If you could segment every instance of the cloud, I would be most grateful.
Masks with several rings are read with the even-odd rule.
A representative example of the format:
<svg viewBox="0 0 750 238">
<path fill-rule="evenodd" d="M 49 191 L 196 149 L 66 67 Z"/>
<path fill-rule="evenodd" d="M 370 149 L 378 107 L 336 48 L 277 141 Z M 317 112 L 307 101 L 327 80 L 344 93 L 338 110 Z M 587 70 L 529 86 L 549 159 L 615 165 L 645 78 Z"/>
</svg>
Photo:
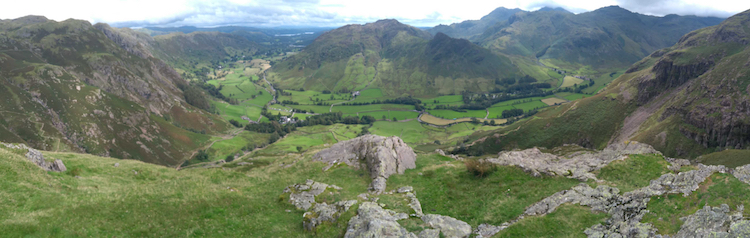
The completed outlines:
<svg viewBox="0 0 750 238">
<path fill-rule="evenodd" d="M 519 8 L 526 10 L 535 10 L 545 6 L 552 7 L 561 7 L 575 13 L 590 11 L 606 6 L 619 5 L 629 10 L 640 13 L 660 16 L 670 14 L 727 17 L 750 7 L 750 1 L 722 0 L 713 0 L 709 2 L 702 0 L 522 0 L 492 1 L 468 0 L 458 3 L 454 1 L 412 0 L 360 0 L 356 1 L 346 0 L 65 0 L 25 0 L 6 2 L 0 10 L 0 18 L 15 18 L 27 15 L 41 15 L 59 21 L 71 18 L 87 20 L 93 23 L 103 22 L 120 27 L 165 26 L 195 26 L 204 27 L 228 25 L 235 25 L 261 27 L 286 26 L 326 26 L 333 27 L 349 24 L 360 24 L 387 18 L 391 18 L 417 26 L 433 26 L 439 24 L 446 24 L 480 18 L 498 7 Z"/>
</svg>

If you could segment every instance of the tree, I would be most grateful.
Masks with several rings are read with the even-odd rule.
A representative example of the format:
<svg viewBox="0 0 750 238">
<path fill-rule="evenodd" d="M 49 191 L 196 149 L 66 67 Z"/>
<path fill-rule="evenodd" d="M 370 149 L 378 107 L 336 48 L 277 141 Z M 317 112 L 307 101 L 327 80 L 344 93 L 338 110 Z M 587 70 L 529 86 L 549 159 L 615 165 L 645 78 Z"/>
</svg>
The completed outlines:
<svg viewBox="0 0 750 238">
<path fill-rule="evenodd" d="M 397 121 L 398 121 L 396 117 L 393 117 L 392 121 L 396 122 Z"/>
<path fill-rule="evenodd" d="M 303 147 L 301 146 L 296 146 L 297 151 L 301 153 L 303 151 Z"/>
</svg>

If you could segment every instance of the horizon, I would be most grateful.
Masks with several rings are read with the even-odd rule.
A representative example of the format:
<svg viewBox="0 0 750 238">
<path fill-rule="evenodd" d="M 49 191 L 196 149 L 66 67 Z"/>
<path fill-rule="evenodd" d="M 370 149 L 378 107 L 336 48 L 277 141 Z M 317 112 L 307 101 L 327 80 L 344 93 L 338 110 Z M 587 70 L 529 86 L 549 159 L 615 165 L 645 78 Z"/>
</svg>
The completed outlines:
<svg viewBox="0 0 750 238">
<path fill-rule="evenodd" d="M 71 9 L 71 11 L 58 11 L 72 4 L 57 6 L 53 4 L 43 4 L 46 8 L 29 8 L 29 2 L 23 2 L 0 10 L 0 19 L 14 19 L 30 15 L 42 16 L 55 21 L 74 19 L 87 21 L 92 24 L 105 23 L 114 27 L 145 28 L 157 27 L 162 28 L 184 27 L 211 28 L 232 26 L 262 28 L 334 28 L 352 24 L 363 24 L 383 19 L 395 19 L 402 23 L 418 27 L 434 27 L 440 25 L 448 25 L 469 20 L 477 20 L 499 8 L 516 9 L 533 12 L 545 7 L 554 8 L 562 8 L 574 14 L 590 12 L 606 7 L 616 6 L 638 14 L 660 17 L 671 15 L 726 18 L 741 12 L 733 9 L 750 9 L 750 1 L 742 5 L 724 0 L 714 1 L 710 6 L 691 0 L 674 0 L 652 1 L 646 4 L 641 0 L 575 1 L 562 0 L 542 1 L 533 0 L 499 3 L 481 1 L 456 7 L 447 7 L 443 4 L 435 4 L 427 6 L 418 2 L 410 2 L 402 4 L 413 6 L 378 10 L 382 6 L 365 3 L 359 4 L 335 4 L 326 0 L 269 0 L 262 3 L 248 0 L 222 0 L 211 2 L 200 0 L 173 0 L 159 3 L 162 7 L 154 6 L 145 10 L 138 8 L 139 4 L 124 4 L 117 2 L 84 9 Z M 125 9 L 112 14 L 109 9 Z M 141 10 L 128 11 L 134 7 Z M 169 9 L 164 12 L 157 9 Z"/>
</svg>

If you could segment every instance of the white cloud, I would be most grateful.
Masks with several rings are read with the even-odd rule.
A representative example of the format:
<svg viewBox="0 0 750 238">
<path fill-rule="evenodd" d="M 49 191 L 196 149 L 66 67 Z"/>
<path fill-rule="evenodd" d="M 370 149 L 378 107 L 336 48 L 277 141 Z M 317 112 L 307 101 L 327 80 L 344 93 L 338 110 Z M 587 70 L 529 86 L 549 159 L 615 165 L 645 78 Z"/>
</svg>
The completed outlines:
<svg viewBox="0 0 750 238">
<path fill-rule="evenodd" d="M 55 20 L 64 20 L 70 18 L 87 20 L 93 23 L 102 22 L 124 26 L 139 26 L 150 25 L 173 26 L 192 25 L 199 26 L 236 25 L 259 26 L 295 25 L 310 26 L 339 26 L 345 24 L 371 22 L 378 19 L 392 18 L 418 26 L 430 26 L 480 18 L 498 7 L 519 8 L 526 10 L 535 10 L 544 6 L 562 7 L 576 13 L 594 10 L 601 7 L 612 5 L 619 5 L 629 10 L 645 14 L 656 15 L 672 14 L 727 17 L 744 10 L 750 8 L 750 1 L 722 0 L 707 1 L 697 0 L 527 0 L 489 1 L 466 0 L 462 1 L 439 1 L 379 0 L 375 1 L 327 0 L 136 0 L 22 0 L 5 2 L 0 10 L 0 18 L 7 19 L 30 15 L 42 15 Z"/>
</svg>

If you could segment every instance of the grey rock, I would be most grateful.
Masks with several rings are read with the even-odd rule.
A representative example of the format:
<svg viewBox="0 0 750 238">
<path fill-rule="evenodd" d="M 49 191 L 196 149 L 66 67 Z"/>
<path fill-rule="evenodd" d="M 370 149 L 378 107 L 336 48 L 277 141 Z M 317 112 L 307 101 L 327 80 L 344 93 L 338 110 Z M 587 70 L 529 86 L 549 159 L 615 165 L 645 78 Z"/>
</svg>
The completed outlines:
<svg viewBox="0 0 750 238">
<path fill-rule="evenodd" d="M 440 149 L 436 149 L 435 152 L 436 153 L 442 156 L 445 156 L 446 155 L 444 151 Z"/>
<path fill-rule="evenodd" d="M 398 193 L 402 193 L 413 192 L 413 187 L 409 186 L 405 186 L 400 188 L 397 190 Z"/>
<path fill-rule="evenodd" d="M 370 190 L 374 193 L 379 194 L 383 192 L 386 188 L 386 183 L 387 179 L 383 177 L 378 177 L 374 179 L 373 180 L 370 186 Z"/>
<path fill-rule="evenodd" d="M 51 163 L 46 161 L 46 160 L 41 152 L 37 150 L 27 146 L 24 144 L 9 144 L 0 142 L 0 144 L 8 148 L 18 150 L 26 150 L 27 152 L 25 155 L 26 158 L 41 168 L 47 171 L 62 172 L 66 171 L 67 169 L 61 160 L 55 160 Z"/>
<path fill-rule="evenodd" d="M 355 200 L 351 200 L 347 201 L 340 201 L 333 204 L 329 205 L 325 203 L 319 203 L 314 206 L 311 211 L 305 213 L 304 215 L 303 226 L 306 230 L 311 231 L 324 222 L 336 222 L 342 213 L 348 211 L 350 207 L 358 202 Z"/>
<path fill-rule="evenodd" d="M 474 235 L 475 233 L 477 238 L 488 238 L 493 236 L 499 232 L 504 229 L 502 227 L 486 224 L 480 224 L 474 231 Z"/>
<path fill-rule="evenodd" d="M 680 230 L 674 237 L 678 238 L 697 237 L 729 237 L 730 227 L 733 222 L 741 221 L 742 217 L 742 208 L 736 214 L 730 214 L 729 205 L 723 204 L 718 207 L 705 206 L 694 214 L 682 218 L 680 219 L 684 222 Z"/>
<path fill-rule="evenodd" d="M 689 160 L 683 159 L 665 158 L 670 164 L 667 168 L 674 172 L 679 172 L 679 171 L 683 166 L 687 166 L 691 164 Z"/>
<path fill-rule="evenodd" d="M 730 232 L 729 236 L 732 237 L 750 237 L 750 221 L 746 220 L 741 220 L 743 221 L 734 222 L 730 227 Z"/>
<path fill-rule="evenodd" d="M 741 181 L 746 183 L 749 184 L 750 184 L 750 164 L 742 166 L 735 168 L 732 172 L 733 176 L 734 176 Z"/>
<path fill-rule="evenodd" d="M 431 214 L 427 214 L 422 217 L 422 220 L 431 227 L 435 228 L 440 230 L 443 235 L 448 238 L 461 238 L 468 237 L 472 231 L 471 226 L 467 223 L 456 219 L 451 217 L 439 215 Z"/>
<path fill-rule="evenodd" d="M 440 231 L 437 229 L 426 229 L 422 231 L 416 236 L 419 238 L 439 238 Z"/>
<path fill-rule="evenodd" d="M 120 165 L 119 163 L 116 163 L 112 166 L 117 167 L 121 166 Z"/>
<path fill-rule="evenodd" d="M 357 215 L 352 218 L 348 223 L 347 231 L 344 236 L 346 238 L 363 238 L 386 237 L 398 237 L 417 238 L 415 234 L 409 232 L 397 222 L 400 218 L 397 213 L 390 210 L 387 210 L 372 202 L 364 202 L 359 207 L 357 211 Z"/>
<path fill-rule="evenodd" d="M 407 194 L 406 192 L 406 197 L 408 197 L 410 201 L 408 205 L 409 207 L 413 209 L 417 217 L 422 217 L 424 214 L 422 210 L 421 204 L 417 198 L 413 193 L 409 192 Z"/>
<path fill-rule="evenodd" d="M 283 193 L 290 193 L 290 202 L 297 208 L 303 210 L 308 210 L 315 202 L 315 196 L 319 195 L 329 188 L 334 189 L 339 188 L 338 186 L 325 184 L 325 183 L 316 182 L 312 180 L 308 180 L 303 184 L 297 184 L 290 186 L 284 189 Z"/>
<path fill-rule="evenodd" d="M 368 199 L 368 197 L 367 193 L 364 193 L 360 194 L 357 196 L 359 199 L 366 200 Z"/>
<path fill-rule="evenodd" d="M 613 161 L 627 158 L 626 155 L 635 154 L 661 154 L 649 145 L 636 142 L 620 143 L 611 145 L 599 152 L 595 153 L 584 152 L 576 153 L 570 158 L 541 152 L 538 148 L 534 148 L 521 151 L 517 151 L 503 152 L 499 153 L 497 158 L 486 159 L 492 163 L 505 166 L 517 166 L 521 168 L 535 176 L 539 176 L 545 174 L 554 176 L 559 175 L 582 180 L 595 179 L 595 175 L 591 172 L 600 169 Z"/>
<path fill-rule="evenodd" d="M 327 149 L 321 151 L 313 156 L 313 160 L 325 162 L 329 164 L 324 170 L 326 170 L 336 164 L 342 162 L 356 168 L 366 168 L 374 181 L 371 187 L 377 193 L 382 193 L 385 188 L 385 181 L 390 175 L 398 173 L 401 174 L 407 169 L 412 169 L 416 167 L 416 155 L 412 149 L 398 137 L 385 137 L 374 135 L 366 135 L 338 143 Z"/>
</svg>

